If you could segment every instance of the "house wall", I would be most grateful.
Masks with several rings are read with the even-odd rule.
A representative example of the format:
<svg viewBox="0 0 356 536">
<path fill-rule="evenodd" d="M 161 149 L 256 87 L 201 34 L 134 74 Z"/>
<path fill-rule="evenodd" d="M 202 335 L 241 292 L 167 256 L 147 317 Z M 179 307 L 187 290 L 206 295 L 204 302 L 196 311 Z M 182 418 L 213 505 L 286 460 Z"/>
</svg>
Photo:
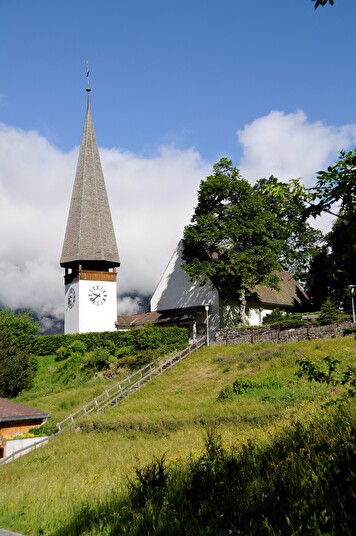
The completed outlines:
<svg viewBox="0 0 356 536">
<path fill-rule="evenodd" d="M 34 420 L 28 421 L 18 421 L 0 422 L 0 438 L 10 435 L 18 435 L 26 433 L 32 428 L 39 427 L 44 419 L 40 419 L 40 421 L 38 420 L 32 421 Z"/>
<path fill-rule="evenodd" d="M 181 253 L 181 243 L 179 243 L 169 262 L 167 267 L 151 299 L 150 306 L 151 311 L 162 311 L 174 309 L 209 305 L 209 332 L 211 339 L 220 326 L 219 303 L 219 298 L 218 293 L 212 285 L 208 284 L 202 287 L 191 281 L 188 275 L 181 267 L 182 260 Z M 206 319 L 202 320 L 205 324 Z"/>
</svg>

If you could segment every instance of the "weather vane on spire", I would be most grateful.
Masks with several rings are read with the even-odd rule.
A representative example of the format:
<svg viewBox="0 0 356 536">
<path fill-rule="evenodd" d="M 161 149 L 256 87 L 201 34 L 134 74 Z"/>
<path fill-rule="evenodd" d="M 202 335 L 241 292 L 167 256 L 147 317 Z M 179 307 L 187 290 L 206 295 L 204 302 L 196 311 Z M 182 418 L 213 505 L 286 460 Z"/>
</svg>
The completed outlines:
<svg viewBox="0 0 356 536">
<path fill-rule="evenodd" d="M 89 92 L 91 91 L 89 75 L 90 73 L 89 67 L 89 63 L 87 59 L 86 62 L 86 74 L 87 84 L 86 91 Z"/>
</svg>

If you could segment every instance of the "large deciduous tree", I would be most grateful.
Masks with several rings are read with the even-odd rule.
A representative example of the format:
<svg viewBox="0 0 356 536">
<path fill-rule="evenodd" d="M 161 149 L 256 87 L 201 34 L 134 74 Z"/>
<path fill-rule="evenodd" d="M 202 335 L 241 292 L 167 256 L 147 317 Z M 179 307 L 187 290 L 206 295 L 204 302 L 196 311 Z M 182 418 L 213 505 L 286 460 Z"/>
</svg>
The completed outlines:
<svg viewBox="0 0 356 536">
<path fill-rule="evenodd" d="M 245 308 L 246 304 L 246 292 L 261 283 L 274 288 L 278 288 L 278 278 L 270 272 L 279 268 L 278 256 L 281 250 L 281 241 L 278 235 L 278 219 L 267 207 L 262 195 L 240 176 L 239 172 L 227 158 L 223 158 L 213 167 L 213 173 L 201 182 L 198 194 L 198 202 L 191 220 L 191 224 L 185 227 L 183 239 L 183 268 L 193 280 L 204 286 L 209 280 L 218 291 L 222 298 L 237 301 L 239 306 L 240 322 L 247 323 Z"/>
<path fill-rule="evenodd" d="M 323 242 L 323 233 L 319 230 L 312 227 L 305 216 L 306 204 L 300 193 L 300 184 L 298 180 L 292 180 L 287 183 L 279 181 L 273 175 L 267 179 L 261 179 L 256 183 L 255 187 L 264 197 L 268 208 L 278 219 L 277 237 L 282 241 L 283 245 L 279 258 L 282 266 L 291 272 L 296 279 L 303 284 L 305 283 L 307 274 L 312 260 L 314 256 L 319 250 Z"/>
<path fill-rule="evenodd" d="M 11 336 L 12 341 L 21 349 L 29 348 L 35 336 L 40 331 L 40 326 L 28 312 L 24 312 L 16 313 L 10 310 L 2 309 L 0 312 L 0 330 L 6 330 Z"/>
<path fill-rule="evenodd" d="M 316 217 L 324 212 L 334 214 L 335 220 L 331 232 L 326 235 L 326 246 L 315 255 L 310 272 L 308 276 L 307 289 L 317 307 L 328 297 L 333 298 L 334 302 L 348 310 L 350 306 L 350 291 L 347 286 L 356 284 L 356 150 L 348 152 L 341 151 L 339 160 L 324 171 L 318 171 L 316 186 L 309 189 L 304 193 L 310 204 L 305 214 Z"/>
</svg>

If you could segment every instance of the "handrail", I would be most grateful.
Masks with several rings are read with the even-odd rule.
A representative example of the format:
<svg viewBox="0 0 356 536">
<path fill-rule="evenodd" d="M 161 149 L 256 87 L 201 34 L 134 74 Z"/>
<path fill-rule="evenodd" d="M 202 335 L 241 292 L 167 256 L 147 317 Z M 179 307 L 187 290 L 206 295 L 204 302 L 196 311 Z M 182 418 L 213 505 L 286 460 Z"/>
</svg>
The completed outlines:
<svg viewBox="0 0 356 536">
<path fill-rule="evenodd" d="M 83 416 L 87 415 L 93 411 L 98 410 L 101 406 L 100 402 L 104 398 L 108 399 L 111 395 L 111 399 L 118 395 L 117 390 L 121 392 L 125 390 L 133 384 L 143 377 L 143 375 L 147 370 L 152 368 L 155 363 L 152 362 L 135 372 L 131 375 L 125 378 L 121 381 L 112 386 L 96 397 L 89 402 L 80 407 L 80 408 L 58 423 L 57 422 L 57 427 L 59 432 L 63 431 L 63 427 L 66 423 L 71 422 L 71 427 L 74 423 L 74 419 L 84 412 Z"/>
<path fill-rule="evenodd" d="M 0 459 L 0 465 L 3 464 L 7 463 L 8 461 L 12 461 L 22 452 L 33 450 L 37 449 L 36 448 L 44 443 L 47 443 L 49 438 L 47 435 L 46 437 L 29 445 L 11 453 L 11 454 L 5 457 Z"/>
<path fill-rule="evenodd" d="M 178 363 L 195 351 L 202 347 L 206 342 L 206 337 L 201 337 L 192 344 L 176 354 L 172 356 L 162 363 L 155 367 L 153 361 L 103 392 L 92 400 L 82 406 L 76 411 L 58 423 L 57 424 L 57 433 L 44 439 L 23 448 L 0 460 L 0 465 L 15 459 L 19 453 L 35 449 L 40 445 L 75 425 L 75 419 L 79 419 L 87 415 L 93 411 L 103 411 L 108 405 L 117 404 L 121 398 L 126 397 L 140 389 L 147 382 L 156 376 L 163 374 L 164 371 Z"/>
<path fill-rule="evenodd" d="M 156 367 L 154 367 L 154 363 L 152 362 L 132 374 L 103 392 L 92 400 L 81 407 L 76 411 L 63 420 L 57 423 L 58 433 L 62 432 L 69 428 L 72 428 L 75 424 L 75 420 L 84 417 L 94 411 L 98 412 L 104 410 L 107 406 L 118 403 L 119 399 L 129 395 L 133 392 L 137 390 L 154 376 L 162 374 L 165 369 L 169 368 L 183 359 L 204 345 L 206 341 L 206 337 L 202 337 Z"/>
</svg>

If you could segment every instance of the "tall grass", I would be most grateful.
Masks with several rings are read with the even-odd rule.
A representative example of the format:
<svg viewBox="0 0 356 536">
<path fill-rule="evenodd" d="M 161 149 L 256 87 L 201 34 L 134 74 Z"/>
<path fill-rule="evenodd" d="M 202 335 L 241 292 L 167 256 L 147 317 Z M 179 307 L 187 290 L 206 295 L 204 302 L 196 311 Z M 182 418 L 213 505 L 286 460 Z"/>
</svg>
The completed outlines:
<svg viewBox="0 0 356 536">
<path fill-rule="evenodd" d="M 129 479 L 134 479 L 136 468 L 148 466 L 154 458 L 161 460 L 163 453 L 170 470 L 180 467 L 188 479 L 185 463 L 197 463 L 204 454 L 204 422 L 212 422 L 219 427 L 224 455 L 252 444 L 267 448 L 288 422 L 299 414 L 306 416 L 313 414 L 313 407 L 320 413 L 320 401 L 332 394 L 331 390 L 296 377 L 296 359 L 307 356 L 316 361 L 330 354 L 349 365 L 356 365 L 355 342 L 350 336 L 341 339 L 272 345 L 267 344 L 243 345 L 234 347 L 220 346 L 205 348 L 152 382 L 134 396 L 101 415 L 88 417 L 77 432 L 69 432 L 53 439 L 48 445 L 8 465 L 0 467 L 0 526 L 31 535 L 43 534 L 47 535 L 74 534 L 83 520 L 87 519 L 87 534 L 110 534 L 123 520 L 121 508 L 129 517 L 132 513 L 126 498 Z M 93 383 L 75 384 L 58 393 L 53 385 L 46 388 L 44 380 L 39 377 L 32 391 L 26 393 L 18 400 L 44 410 L 52 408 L 60 418 L 89 400 L 94 390 L 104 390 L 107 383 L 98 377 Z M 220 391 L 241 376 L 248 378 L 263 387 L 222 402 L 218 400 Z M 284 396 L 289 391 L 294 393 L 293 397 Z M 49 358 L 43 369 L 51 366 Z"/>
</svg>

